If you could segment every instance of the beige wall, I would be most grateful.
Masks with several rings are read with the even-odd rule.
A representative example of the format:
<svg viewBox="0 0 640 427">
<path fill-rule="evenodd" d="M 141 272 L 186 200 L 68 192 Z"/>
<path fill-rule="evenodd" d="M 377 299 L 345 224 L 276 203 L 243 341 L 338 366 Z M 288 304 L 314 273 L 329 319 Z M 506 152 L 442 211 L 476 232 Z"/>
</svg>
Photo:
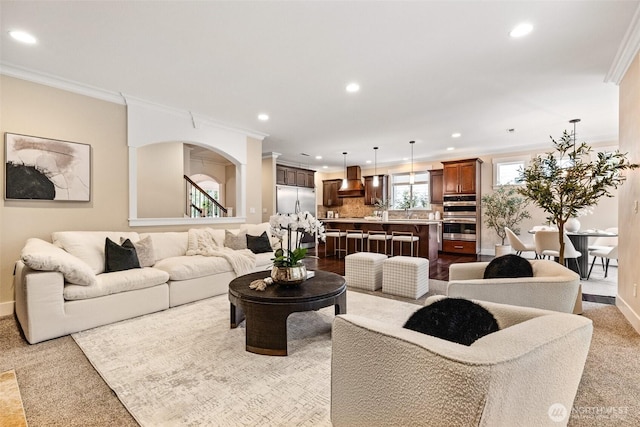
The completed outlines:
<svg viewBox="0 0 640 427">
<path fill-rule="evenodd" d="M 185 212 L 184 202 L 185 198 L 185 188 L 183 176 L 184 163 L 183 158 L 184 151 L 182 142 L 174 142 L 149 145 L 137 149 L 137 164 L 138 218 L 180 218 L 184 216 Z"/>
<path fill-rule="evenodd" d="M 10 132 L 90 144 L 92 148 L 92 193 L 90 202 L 52 202 L 4 201 L 0 210 L 0 313 L 6 312 L 14 299 L 13 278 L 13 267 L 26 240 L 31 237 L 38 237 L 49 241 L 52 231 L 71 230 L 131 230 L 128 226 L 128 173 L 127 120 L 126 106 L 112 103 L 22 80 L 0 75 L 0 132 Z M 248 186 L 261 180 L 261 140 L 249 139 L 248 144 L 248 159 L 247 178 Z M 190 225 L 165 227 L 135 227 L 132 231 L 143 232 L 174 230 L 188 230 Z M 260 185 L 254 186 L 247 195 L 253 199 L 249 205 L 261 211 Z M 248 216 L 248 222 L 260 222 L 260 214 Z M 235 195 L 235 177 L 233 184 L 226 187 Z M 178 164 L 183 165 L 181 154 Z M 1 153 L 4 164 L 4 148 Z M 1 184 L 4 188 L 4 174 Z"/>
<path fill-rule="evenodd" d="M 275 214 L 276 204 L 276 195 L 275 191 L 276 181 L 276 157 L 270 155 L 262 159 L 262 222 L 268 222 L 271 215 Z"/>
<path fill-rule="evenodd" d="M 634 209 L 634 205 L 640 201 L 640 170 L 627 172 L 627 182 L 620 188 L 619 207 L 619 222 L 621 226 L 619 241 L 619 264 L 617 305 L 639 333 L 640 331 L 640 298 L 635 287 L 640 284 L 640 265 L 637 261 L 640 238 L 640 213 Z M 619 134 L 621 152 L 629 152 L 629 159 L 635 163 L 640 163 L 640 54 L 638 54 L 627 71 L 619 87 L 619 119 L 620 123 Z"/>
<path fill-rule="evenodd" d="M 1 133 L 10 132 L 90 144 L 92 148 L 92 184 L 90 202 L 55 202 L 3 201 L 0 232 L 2 252 L 0 256 L 0 302 L 13 301 L 13 267 L 27 238 L 34 237 L 49 239 L 52 231 L 69 229 L 80 230 L 127 229 L 128 199 L 128 152 L 126 142 L 126 106 L 114 104 L 5 76 L 0 76 L 1 92 L 0 101 Z M 4 149 L 2 153 L 4 164 Z"/>
<path fill-rule="evenodd" d="M 262 222 L 262 187 L 261 183 L 262 177 L 262 141 L 247 137 L 247 161 L 246 184 L 246 196 L 245 200 L 247 223 L 258 223 Z"/>
</svg>

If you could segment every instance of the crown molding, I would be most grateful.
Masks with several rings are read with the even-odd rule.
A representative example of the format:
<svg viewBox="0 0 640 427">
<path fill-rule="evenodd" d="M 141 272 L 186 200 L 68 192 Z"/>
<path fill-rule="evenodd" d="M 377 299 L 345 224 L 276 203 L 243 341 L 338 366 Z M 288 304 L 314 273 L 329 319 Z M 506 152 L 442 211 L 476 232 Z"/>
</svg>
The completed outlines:
<svg viewBox="0 0 640 427">
<path fill-rule="evenodd" d="M 616 55 L 612 64 L 604 80 L 606 82 L 612 82 L 619 86 L 626 72 L 640 50 L 640 5 L 639 5 L 633 17 Z"/>
<path fill-rule="evenodd" d="M 0 74 L 52 87 L 74 93 L 122 105 L 126 105 L 133 102 L 150 107 L 176 115 L 188 117 L 191 119 L 196 129 L 202 124 L 242 134 L 261 141 L 269 135 L 267 134 L 253 130 L 226 125 L 203 115 L 163 105 L 132 96 L 106 90 L 74 81 L 69 80 L 46 73 L 32 70 L 4 62 L 0 62 Z"/>
<path fill-rule="evenodd" d="M 0 74 L 40 84 L 78 94 L 106 101 L 122 105 L 124 105 L 125 101 L 122 96 L 118 93 L 105 90 L 92 86 L 61 78 L 50 74 L 32 70 L 4 62 L 0 62 Z"/>
</svg>

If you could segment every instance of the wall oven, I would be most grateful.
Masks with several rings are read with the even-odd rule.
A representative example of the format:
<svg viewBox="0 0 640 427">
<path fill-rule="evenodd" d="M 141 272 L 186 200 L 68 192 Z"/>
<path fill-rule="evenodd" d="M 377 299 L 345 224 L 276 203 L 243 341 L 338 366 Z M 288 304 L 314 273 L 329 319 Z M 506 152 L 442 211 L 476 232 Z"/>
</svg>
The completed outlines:
<svg viewBox="0 0 640 427">
<path fill-rule="evenodd" d="M 445 195 L 443 201 L 444 218 L 465 217 L 471 217 L 475 218 L 477 208 L 475 195 Z"/>
<path fill-rule="evenodd" d="M 477 210 L 476 195 L 445 195 L 443 199 L 443 204 L 444 216 L 442 224 L 443 230 L 442 240 L 476 241 Z"/>
<path fill-rule="evenodd" d="M 450 218 L 448 219 L 444 219 L 442 223 L 443 231 L 443 240 L 453 240 L 476 241 L 476 218 Z"/>
</svg>

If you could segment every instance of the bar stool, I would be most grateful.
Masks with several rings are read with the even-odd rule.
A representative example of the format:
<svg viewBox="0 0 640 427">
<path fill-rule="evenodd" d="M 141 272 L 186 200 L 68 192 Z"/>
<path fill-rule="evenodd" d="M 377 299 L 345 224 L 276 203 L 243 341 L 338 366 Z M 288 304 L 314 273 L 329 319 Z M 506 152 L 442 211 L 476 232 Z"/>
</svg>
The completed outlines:
<svg viewBox="0 0 640 427">
<path fill-rule="evenodd" d="M 346 248 L 342 249 L 341 243 L 342 237 L 346 237 L 347 233 L 338 229 L 325 229 L 325 236 L 326 237 L 325 244 L 325 259 L 327 256 L 327 247 L 329 238 L 333 238 L 334 248 L 334 256 L 339 257 L 340 252 L 346 252 Z M 346 246 L 346 240 L 345 243 Z"/>
<path fill-rule="evenodd" d="M 348 254 L 348 242 L 350 239 L 354 240 L 354 252 L 358 252 L 357 247 L 357 243 L 359 239 L 360 242 L 360 248 L 361 248 L 360 252 L 364 252 L 364 241 L 368 238 L 368 234 L 362 230 L 346 230 L 346 254 Z"/>
<path fill-rule="evenodd" d="M 394 243 L 399 241 L 399 248 L 400 256 L 402 256 L 402 247 L 403 243 L 409 243 L 411 248 L 411 255 L 413 258 L 414 254 L 413 244 L 416 243 L 416 255 L 414 256 L 419 256 L 419 236 L 415 236 L 412 232 L 401 232 L 395 231 L 392 232 L 391 245 L 391 256 L 394 256 Z"/>
<path fill-rule="evenodd" d="M 382 240 L 384 243 L 384 254 L 386 255 L 388 254 L 387 247 L 387 240 L 391 240 L 392 236 L 388 234 L 384 231 L 368 231 L 369 235 L 367 245 L 367 252 L 371 252 L 370 246 L 372 241 L 376 241 L 376 252 L 379 253 L 379 244 Z"/>
</svg>

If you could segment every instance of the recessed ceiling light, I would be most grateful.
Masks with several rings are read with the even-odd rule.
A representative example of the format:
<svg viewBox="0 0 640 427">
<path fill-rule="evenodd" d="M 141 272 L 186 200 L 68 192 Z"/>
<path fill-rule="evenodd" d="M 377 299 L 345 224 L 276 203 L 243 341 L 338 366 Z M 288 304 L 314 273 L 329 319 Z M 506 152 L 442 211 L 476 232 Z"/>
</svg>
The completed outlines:
<svg viewBox="0 0 640 427">
<path fill-rule="evenodd" d="M 262 113 L 258 115 L 258 119 L 261 121 L 268 121 L 269 119 L 269 115 Z"/>
<path fill-rule="evenodd" d="M 455 132 L 457 133 L 452 133 L 451 136 L 453 138 L 457 138 L 461 137 L 461 133 Z"/>
<path fill-rule="evenodd" d="M 319 160 L 322 159 L 322 156 L 318 155 L 314 157 L 316 158 L 315 159 Z"/>
<path fill-rule="evenodd" d="M 511 37 L 516 38 L 522 37 L 529 34 L 532 31 L 533 27 L 531 24 L 527 23 L 522 23 L 515 26 L 509 34 Z"/>
<path fill-rule="evenodd" d="M 353 83 L 349 83 L 346 87 L 346 91 L 350 93 L 354 93 L 359 91 L 360 90 L 360 86 L 358 83 L 352 82 Z"/>
<path fill-rule="evenodd" d="M 322 167 L 323 169 L 327 169 L 329 167 L 327 165 L 323 165 Z"/>
<path fill-rule="evenodd" d="M 366 160 L 366 164 L 370 164 L 373 162 L 370 160 Z"/>
<path fill-rule="evenodd" d="M 407 157 L 403 157 L 402 159 L 403 161 L 407 161 L 410 159 Z"/>
<path fill-rule="evenodd" d="M 447 150 L 448 151 L 452 151 L 456 148 L 452 147 L 447 147 L 446 151 Z"/>
<path fill-rule="evenodd" d="M 15 30 L 13 31 L 9 31 L 10 36 L 14 39 L 23 43 L 30 44 L 34 44 L 38 41 L 35 37 L 28 33 L 23 31 Z"/>
</svg>

